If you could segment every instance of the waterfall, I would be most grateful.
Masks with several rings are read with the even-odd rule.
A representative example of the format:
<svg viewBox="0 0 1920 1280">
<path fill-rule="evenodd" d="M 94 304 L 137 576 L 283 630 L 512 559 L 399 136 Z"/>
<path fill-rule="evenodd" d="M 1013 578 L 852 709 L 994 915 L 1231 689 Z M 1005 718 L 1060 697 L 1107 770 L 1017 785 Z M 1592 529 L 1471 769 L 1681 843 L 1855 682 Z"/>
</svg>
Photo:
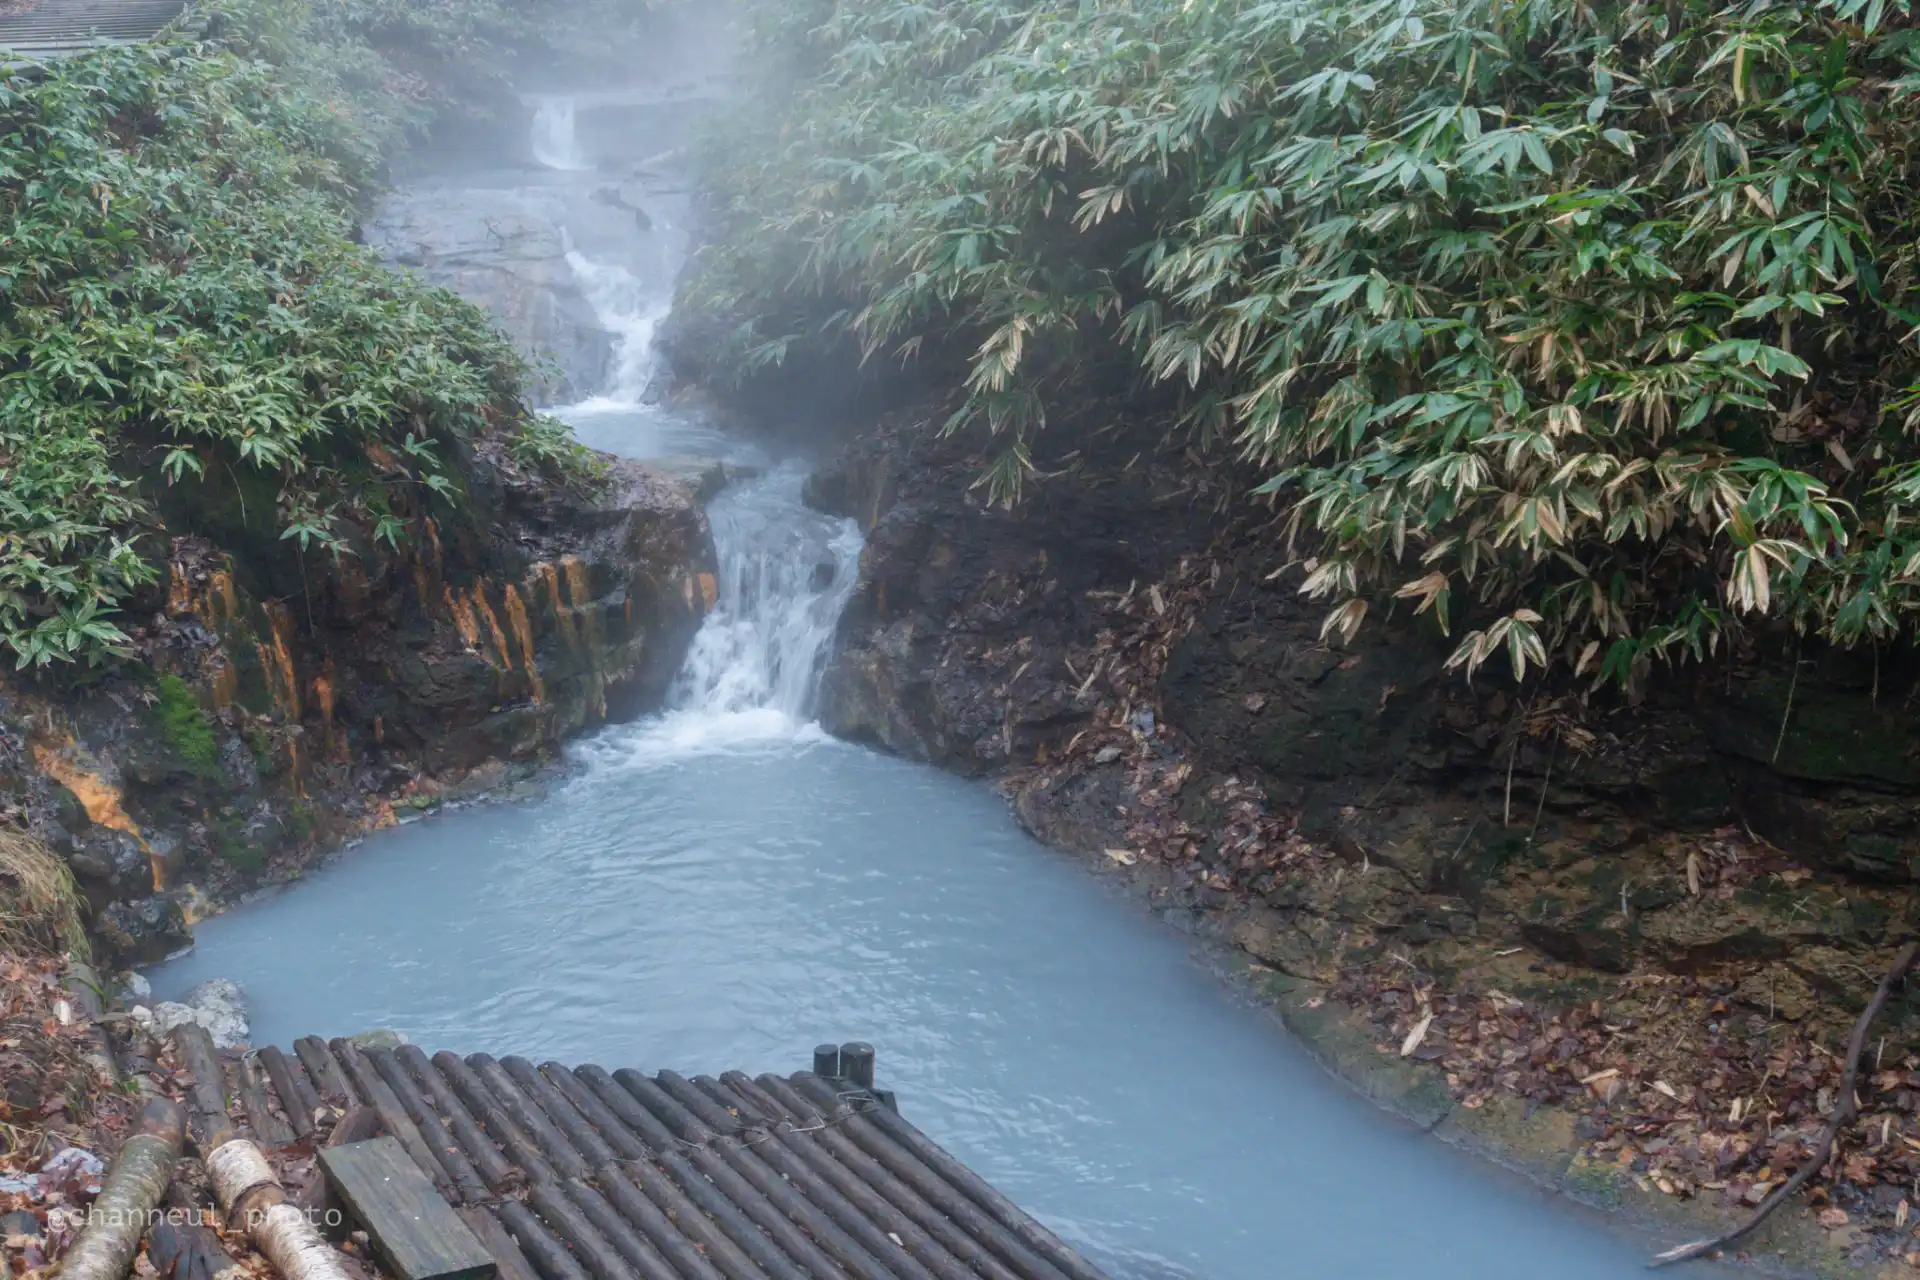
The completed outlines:
<svg viewBox="0 0 1920 1280">
<path fill-rule="evenodd" d="M 632 268 L 647 247 L 594 243 L 589 254 L 568 238 L 565 256 L 580 292 L 614 342 L 607 382 L 596 395 L 556 410 L 587 442 L 639 460 L 675 455 L 723 456 L 736 467 L 736 479 L 707 507 L 716 555 L 717 591 L 669 696 L 666 713 L 581 746 L 582 754 L 611 765 L 657 762 L 750 744 L 774 744 L 819 736 L 811 724 L 821 677 L 840 613 L 856 584 L 862 540 L 856 523 L 810 510 L 801 497 L 807 469 L 795 461 L 772 463 L 750 444 L 716 438 L 710 426 L 668 405 L 647 402 L 658 365 L 653 338 L 671 309 L 672 279 L 641 278 Z M 542 99 L 534 122 L 533 145 L 542 162 L 563 169 L 581 168 L 572 135 L 572 99 Z"/>
<path fill-rule="evenodd" d="M 710 506 L 709 515 L 718 562 L 719 598 L 695 639 L 673 692 L 673 705 L 682 712 L 714 717 L 770 712 L 762 721 L 771 728 L 796 729 L 811 717 L 820 677 L 840 613 L 855 584 L 862 539 L 853 521 L 826 516 L 805 506 L 801 493 L 805 470 L 788 462 L 725 493 Z"/>
<path fill-rule="evenodd" d="M 627 411 L 642 405 L 656 365 L 653 343 L 657 328 L 670 312 L 671 299 L 665 295 L 648 297 L 640 282 L 623 266 L 598 262 L 570 247 L 565 258 L 602 327 L 613 337 L 613 357 L 605 390 L 573 407 L 572 412 L 585 414 Z"/>
<path fill-rule="evenodd" d="M 541 164 L 554 170 L 577 171 L 592 168 L 579 149 L 575 131 L 576 103 L 572 96 L 550 96 L 536 99 L 531 143 L 534 157 Z"/>
</svg>

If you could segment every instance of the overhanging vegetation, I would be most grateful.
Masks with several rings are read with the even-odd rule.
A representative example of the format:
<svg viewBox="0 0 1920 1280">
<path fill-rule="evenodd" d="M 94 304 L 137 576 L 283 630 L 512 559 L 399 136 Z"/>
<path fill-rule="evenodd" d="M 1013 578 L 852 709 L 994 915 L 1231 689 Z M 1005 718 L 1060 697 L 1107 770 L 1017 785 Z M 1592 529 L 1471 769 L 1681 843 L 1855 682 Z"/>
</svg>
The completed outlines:
<svg viewBox="0 0 1920 1280">
<path fill-rule="evenodd" d="M 484 51 L 521 29 L 525 19 L 486 0 L 421 5 L 331 0 L 309 7 L 286 0 L 232 0 L 217 7 L 205 39 L 94 52 L 0 81 L 0 375 L 0 641 L 20 666 L 103 658 L 125 650 L 115 610 L 156 578 L 166 548 L 152 532 L 151 499 L 162 486 L 194 486 L 211 474 L 264 498 L 248 521 L 314 555 L 402 542 L 413 518 L 462 499 L 456 457 L 489 432 L 505 438 L 527 465 L 576 473 L 580 457 L 562 428 L 523 409 L 517 356 L 476 307 L 389 271 L 353 239 L 357 204 L 376 184 L 389 151 L 491 66 Z"/>
<path fill-rule="evenodd" d="M 1029 471 L 1028 442 L 1116 349 L 1148 380 L 1179 388 L 1193 431 L 1227 443 L 1268 477 L 1257 491 L 1292 503 L 1294 539 L 1274 557 L 1305 559 L 1307 593 L 1330 601 L 1327 633 L 1347 636 L 1392 598 L 1453 627 L 1461 668 L 1501 658 L 1517 678 L 1546 667 L 1633 687 L 1656 661 L 1705 658 L 1737 631 L 1769 618 L 1846 646 L 1908 637 L 1920 602 L 1920 472 L 1914 173 L 1920 58 L 1906 5 L 1887 0 L 1625 3 L 1481 0 L 1127 0 L 1123 3 L 861 0 L 794 5 L 754 4 L 753 53 L 769 89 L 724 140 L 719 171 L 732 222 L 702 281 L 709 304 L 744 316 L 743 354 L 764 363 L 848 334 L 875 360 L 966 353 L 950 429 L 981 428 L 998 441 L 988 485 L 1011 500 Z"/>
</svg>

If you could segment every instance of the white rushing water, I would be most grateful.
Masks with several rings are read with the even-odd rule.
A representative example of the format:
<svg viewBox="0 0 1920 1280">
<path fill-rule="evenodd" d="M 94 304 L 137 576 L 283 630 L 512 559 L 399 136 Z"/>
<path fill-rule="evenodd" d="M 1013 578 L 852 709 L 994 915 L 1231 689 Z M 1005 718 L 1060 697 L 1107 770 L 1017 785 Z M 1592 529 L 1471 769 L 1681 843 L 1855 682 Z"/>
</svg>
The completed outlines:
<svg viewBox="0 0 1920 1280">
<path fill-rule="evenodd" d="M 1017 828 L 1000 799 L 979 786 L 823 736 L 810 722 L 836 619 L 855 584 L 861 541 L 853 526 L 805 507 L 800 463 L 770 461 L 647 399 L 651 335 L 667 296 L 596 250 L 575 264 L 622 349 L 603 395 L 561 411 L 597 446 L 648 458 L 703 444 L 760 468 L 711 504 L 720 589 L 664 712 L 576 745 L 574 776 L 543 799 L 439 816 L 375 838 L 284 893 L 201 923 L 197 951 L 153 973 L 156 996 L 171 999 L 210 975 L 245 979 L 257 1044 L 392 1026 L 426 1047 L 693 1072 L 797 1070 L 820 1041 L 871 1040 L 904 1114 L 1122 1280 L 1623 1280 L 1641 1274 L 1638 1247 L 1368 1107 L 1193 961 L 1181 940 Z"/>
<path fill-rule="evenodd" d="M 600 393 L 562 410 L 563 416 L 576 417 L 636 411 L 645 405 L 657 366 L 653 343 L 659 326 L 671 311 L 671 299 L 648 291 L 630 270 L 616 263 L 600 262 L 571 247 L 566 260 L 590 305 L 612 339 L 613 354 L 606 388 Z"/>
<path fill-rule="evenodd" d="M 576 132 L 577 103 L 573 96 L 545 96 L 535 100 L 535 112 L 531 142 L 532 153 L 538 162 L 554 170 L 584 172 L 592 168 L 578 144 Z"/>
</svg>

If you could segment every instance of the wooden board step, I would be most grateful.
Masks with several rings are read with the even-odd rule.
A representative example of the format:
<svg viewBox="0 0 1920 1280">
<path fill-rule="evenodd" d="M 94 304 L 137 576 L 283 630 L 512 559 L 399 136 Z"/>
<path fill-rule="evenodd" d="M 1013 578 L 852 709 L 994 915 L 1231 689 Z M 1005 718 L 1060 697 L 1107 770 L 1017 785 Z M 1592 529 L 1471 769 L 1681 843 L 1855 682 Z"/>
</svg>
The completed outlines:
<svg viewBox="0 0 1920 1280">
<path fill-rule="evenodd" d="M 492 1280 L 497 1274 L 497 1263 L 396 1139 L 386 1136 L 322 1150 L 319 1159 L 330 1189 L 341 1205 L 367 1232 L 377 1256 L 398 1280 Z"/>
</svg>

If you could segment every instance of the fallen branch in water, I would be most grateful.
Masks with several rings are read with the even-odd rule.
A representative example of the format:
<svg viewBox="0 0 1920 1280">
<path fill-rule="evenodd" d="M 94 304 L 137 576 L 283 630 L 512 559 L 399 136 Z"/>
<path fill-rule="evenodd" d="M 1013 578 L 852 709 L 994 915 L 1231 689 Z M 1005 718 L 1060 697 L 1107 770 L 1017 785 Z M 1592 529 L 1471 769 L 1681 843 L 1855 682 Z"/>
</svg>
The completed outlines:
<svg viewBox="0 0 1920 1280">
<path fill-rule="evenodd" d="M 1781 1205 L 1794 1196 L 1827 1162 L 1841 1129 L 1856 1115 L 1855 1084 L 1869 1029 L 1882 1010 L 1895 986 L 1920 957 L 1920 941 L 1910 941 L 1902 947 L 1855 1025 L 1849 1040 L 1842 1075 L 1828 1121 L 1812 1154 L 1787 1181 L 1773 1191 L 1744 1223 L 1718 1236 L 1685 1244 L 1654 1257 L 1648 1266 L 1656 1268 L 1686 1261 L 1727 1247 L 1754 1231 Z"/>
</svg>

